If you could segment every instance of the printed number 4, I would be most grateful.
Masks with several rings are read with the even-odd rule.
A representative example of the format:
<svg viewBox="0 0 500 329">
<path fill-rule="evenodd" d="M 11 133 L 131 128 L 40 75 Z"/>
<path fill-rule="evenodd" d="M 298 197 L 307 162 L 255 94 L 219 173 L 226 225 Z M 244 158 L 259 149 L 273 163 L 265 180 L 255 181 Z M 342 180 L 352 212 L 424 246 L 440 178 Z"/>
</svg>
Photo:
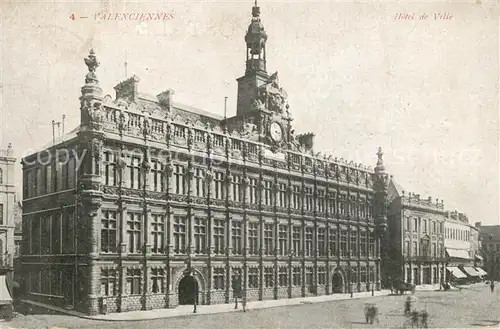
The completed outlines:
<svg viewBox="0 0 500 329">
<path fill-rule="evenodd" d="M 70 19 L 75 20 L 75 14 L 73 14 L 75 13 L 71 14 Z"/>
</svg>

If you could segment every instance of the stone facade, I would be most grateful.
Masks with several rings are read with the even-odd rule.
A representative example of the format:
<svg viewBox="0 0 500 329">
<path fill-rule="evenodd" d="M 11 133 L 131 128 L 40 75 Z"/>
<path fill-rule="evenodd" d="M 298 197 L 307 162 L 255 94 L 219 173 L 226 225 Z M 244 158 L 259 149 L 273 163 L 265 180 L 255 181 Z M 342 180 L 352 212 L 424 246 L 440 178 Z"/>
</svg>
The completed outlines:
<svg viewBox="0 0 500 329">
<path fill-rule="evenodd" d="M 387 278 L 401 278 L 406 282 L 410 282 L 419 285 L 439 284 L 446 281 L 446 259 L 444 243 L 444 224 L 447 214 L 444 210 L 443 202 L 438 200 L 434 201 L 430 198 L 421 200 L 420 195 L 412 193 L 407 194 L 395 180 L 391 180 L 389 187 L 389 214 L 388 219 L 391 244 L 392 248 L 389 254 L 392 261 L 392 273 L 384 273 Z"/>
<path fill-rule="evenodd" d="M 14 231 L 17 206 L 14 177 L 15 173 L 15 168 L 16 158 L 10 143 L 8 148 L 0 151 L 0 267 L 4 269 L 13 269 L 13 259 L 15 252 Z"/>
<path fill-rule="evenodd" d="M 482 226 L 480 222 L 475 225 L 479 229 L 479 233 L 481 242 L 481 250 L 480 254 L 484 261 L 484 270 L 488 273 L 487 278 L 491 280 L 500 281 L 500 225 L 483 225 Z"/>
<path fill-rule="evenodd" d="M 386 233 L 386 202 L 388 177 L 383 167 L 381 150 L 375 171 L 369 167 L 313 153 L 312 134 L 294 136 L 286 93 L 279 84 L 277 73 L 268 76 L 265 67 L 265 42 L 267 38 L 260 21 L 258 7 L 254 7 L 251 27 L 247 35 L 247 66 L 238 91 L 238 115 L 232 118 L 223 118 L 174 102 L 171 89 L 159 94 L 156 98 L 139 92 L 138 78 L 134 76 L 116 86 L 116 99 L 103 95 L 95 73 L 99 64 L 93 51 L 85 61 L 89 70 L 82 88 L 80 126 L 60 142 L 24 159 L 23 248 L 22 261 L 26 275 L 23 284 L 25 298 L 61 305 L 69 305 L 88 314 L 174 307 L 195 302 L 202 305 L 233 302 L 233 283 L 242 282 L 243 295 L 249 301 L 309 296 L 380 289 L 381 267 L 384 260 L 382 240 Z"/>
</svg>

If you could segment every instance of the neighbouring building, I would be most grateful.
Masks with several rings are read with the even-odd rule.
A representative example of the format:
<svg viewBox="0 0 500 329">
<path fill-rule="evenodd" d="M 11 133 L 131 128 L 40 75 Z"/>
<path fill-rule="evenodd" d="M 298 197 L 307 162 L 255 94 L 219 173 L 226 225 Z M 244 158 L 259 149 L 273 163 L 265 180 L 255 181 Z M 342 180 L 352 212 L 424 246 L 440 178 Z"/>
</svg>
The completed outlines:
<svg viewBox="0 0 500 329">
<path fill-rule="evenodd" d="M 488 273 L 487 278 L 491 280 L 500 281 L 500 225 L 483 226 L 479 221 L 476 226 L 479 230 L 480 239 L 481 243 L 481 255 L 484 260 L 484 265 L 483 269 Z"/>
<path fill-rule="evenodd" d="M 445 244 L 447 259 L 447 268 L 451 275 L 450 278 L 453 281 L 466 283 L 479 280 L 481 275 L 474 267 L 474 262 L 475 254 L 472 248 L 471 235 L 471 227 L 465 214 L 454 211 L 448 213 L 445 223 Z"/>
<path fill-rule="evenodd" d="M 389 204 L 388 217 L 388 232 L 391 249 L 388 254 L 392 264 L 392 271 L 387 277 L 394 278 L 400 278 L 409 283 L 417 285 L 438 285 L 446 279 L 446 263 L 444 243 L 444 224 L 446 217 L 443 201 L 421 198 L 419 194 L 411 193 L 405 193 L 404 189 L 392 178 L 389 184 L 388 200 Z"/>
<path fill-rule="evenodd" d="M 15 181 L 14 179 L 16 158 L 13 150 L 11 144 L 9 144 L 7 149 L 0 150 L 0 268 L 11 271 L 13 268 L 13 256 L 15 253 L 14 230 L 15 225 L 14 221 L 17 204 L 16 200 Z"/>
<path fill-rule="evenodd" d="M 266 33 L 260 18 L 260 9 L 255 5 L 252 20 L 245 37 L 247 57 L 245 74 L 238 81 L 237 115 L 226 119 L 173 101 L 173 90 L 166 90 L 155 97 L 140 92 L 136 75 L 115 87 L 116 97 L 104 96 L 95 73 L 99 64 L 93 51 L 85 61 L 89 71 L 81 91 L 80 125 L 62 139 L 23 159 L 23 248 L 21 257 L 25 276 L 23 293 L 25 299 L 70 307 L 89 314 L 175 307 L 180 304 L 208 304 L 227 303 L 233 300 L 233 282 L 240 282 L 247 300 L 266 300 L 362 291 L 380 289 L 381 272 L 387 270 L 386 209 L 388 179 L 379 149 L 376 168 L 319 155 L 314 152 L 313 133 L 295 136 L 286 93 L 280 84 L 277 74 L 268 74 L 266 66 Z"/>
</svg>

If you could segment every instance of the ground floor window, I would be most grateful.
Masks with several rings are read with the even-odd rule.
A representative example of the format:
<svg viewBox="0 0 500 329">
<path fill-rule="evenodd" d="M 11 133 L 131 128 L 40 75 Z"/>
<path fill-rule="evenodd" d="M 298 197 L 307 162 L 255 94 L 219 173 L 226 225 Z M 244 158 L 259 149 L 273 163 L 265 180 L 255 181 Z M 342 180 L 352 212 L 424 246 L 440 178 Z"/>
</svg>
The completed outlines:
<svg viewBox="0 0 500 329">
<path fill-rule="evenodd" d="M 103 268 L 102 270 L 101 268 L 101 296 L 115 296 L 116 292 L 116 278 L 116 270 L 114 269 Z"/>
<path fill-rule="evenodd" d="M 165 272 L 163 268 L 154 268 L 152 269 L 151 270 L 152 290 L 153 293 L 164 293 L 165 291 Z"/>
<path fill-rule="evenodd" d="M 318 267 L 318 284 L 321 285 L 325 285 L 326 283 L 326 268 L 324 267 Z"/>
<path fill-rule="evenodd" d="M 280 267 L 279 270 L 278 278 L 279 280 L 279 286 L 284 287 L 285 287 L 288 285 L 288 281 L 287 268 L 285 267 Z"/>
<path fill-rule="evenodd" d="M 223 290 L 225 289 L 224 278 L 224 268 L 215 268 L 213 273 L 214 285 L 214 290 Z"/>
<path fill-rule="evenodd" d="M 301 268 L 299 267 L 294 267 L 293 270 L 293 285 L 296 286 L 301 286 Z"/>
<path fill-rule="evenodd" d="M 433 284 L 437 284 L 438 282 L 438 270 L 435 266 L 435 268 L 433 268 Z"/>
<path fill-rule="evenodd" d="M 248 272 L 248 284 L 249 288 L 257 288 L 259 287 L 258 268 L 250 268 Z"/>
<path fill-rule="evenodd" d="M 141 294 L 142 290 L 141 283 L 141 269 L 127 269 L 127 282 L 129 290 L 130 295 L 137 295 Z"/>
</svg>

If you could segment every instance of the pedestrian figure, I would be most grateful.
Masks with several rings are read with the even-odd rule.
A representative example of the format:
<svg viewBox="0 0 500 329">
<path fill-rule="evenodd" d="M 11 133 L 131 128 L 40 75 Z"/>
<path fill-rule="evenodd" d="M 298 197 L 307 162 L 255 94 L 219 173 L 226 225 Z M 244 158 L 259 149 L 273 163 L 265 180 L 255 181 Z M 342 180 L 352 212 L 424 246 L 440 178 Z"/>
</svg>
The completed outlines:
<svg viewBox="0 0 500 329">
<path fill-rule="evenodd" d="M 495 292 L 494 291 L 495 285 L 493 280 L 491 280 L 490 289 L 491 289 L 491 293 Z"/>
<path fill-rule="evenodd" d="M 411 296 L 408 296 L 405 302 L 404 314 L 407 315 L 409 315 L 411 313 L 411 309 L 412 301 Z"/>
</svg>

